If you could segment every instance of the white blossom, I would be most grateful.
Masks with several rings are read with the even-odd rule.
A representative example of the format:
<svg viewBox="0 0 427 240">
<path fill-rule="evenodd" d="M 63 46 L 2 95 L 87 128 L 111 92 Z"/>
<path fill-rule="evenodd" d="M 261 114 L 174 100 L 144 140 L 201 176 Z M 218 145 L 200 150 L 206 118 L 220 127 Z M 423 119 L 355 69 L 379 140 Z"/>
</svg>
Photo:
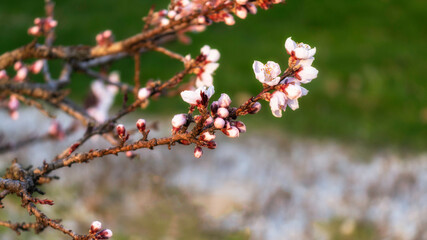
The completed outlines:
<svg viewBox="0 0 427 240">
<path fill-rule="evenodd" d="M 272 61 L 268 61 L 265 65 L 262 63 L 258 61 L 254 61 L 253 65 L 253 69 L 256 77 L 261 83 L 264 83 L 270 86 L 273 86 L 278 84 L 280 80 L 280 76 L 279 76 L 281 72 L 279 64 L 276 63 Z"/>
<path fill-rule="evenodd" d="M 186 124 L 187 120 L 187 118 L 186 114 L 178 114 L 174 116 L 171 122 L 173 127 L 175 128 L 179 128 L 185 124 Z"/>
<path fill-rule="evenodd" d="M 270 101 L 270 106 L 272 113 L 275 117 L 281 117 L 282 115 L 282 110 L 285 111 L 286 109 L 286 96 L 283 92 L 279 91 L 277 91 L 273 93 L 271 98 Z"/>
<path fill-rule="evenodd" d="M 225 93 L 222 93 L 219 99 L 218 100 L 219 107 L 225 108 L 229 106 L 231 104 L 231 100 L 229 96 Z"/>
<path fill-rule="evenodd" d="M 138 98 L 142 100 L 145 99 L 146 99 L 150 96 L 151 92 L 152 91 L 147 88 L 141 88 L 138 92 Z"/>
<path fill-rule="evenodd" d="M 197 89 L 194 91 L 186 90 L 182 92 L 181 91 L 181 96 L 184 101 L 192 105 L 196 105 L 201 103 L 202 99 L 202 94 L 204 94 L 207 98 L 208 100 L 214 93 L 214 88 L 215 87 L 211 86 L 210 87 L 206 89 L 206 87 L 201 87 Z"/>
<path fill-rule="evenodd" d="M 295 74 L 295 76 L 300 82 L 305 84 L 310 82 L 314 79 L 317 78 L 318 72 L 319 71 L 315 68 L 311 66 L 301 66 Z"/>
<path fill-rule="evenodd" d="M 312 48 L 308 45 L 303 43 L 298 43 L 298 45 L 295 41 L 294 42 L 290 36 L 286 41 L 285 43 L 285 47 L 288 53 L 289 54 L 296 57 L 298 59 L 307 59 L 311 58 L 315 55 L 316 51 L 316 48 Z"/>
</svg>

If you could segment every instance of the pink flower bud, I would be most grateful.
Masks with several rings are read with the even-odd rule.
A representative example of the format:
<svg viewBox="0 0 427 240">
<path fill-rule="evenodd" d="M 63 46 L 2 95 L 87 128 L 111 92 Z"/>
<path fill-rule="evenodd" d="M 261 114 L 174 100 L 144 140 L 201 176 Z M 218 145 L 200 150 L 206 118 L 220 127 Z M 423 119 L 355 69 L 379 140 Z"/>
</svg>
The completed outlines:
<svg viewBox="0 0 427 240">
<path fill-rule="evenodd" d="M 104 38 L 108 38 L 112 37 L 112 31 L 110 30 L 105 30 L 102 34 L 102 35 Z"/>
<path fill-rule="evenodd" d="M 173 19 L 177 14 L 177 12 L 172 10 L 168 12 L 167 15 L 170 19 Z"/>
<path fill-rule="evenodd" d="M 57 21 L 52 19 L 48 19 L 47 22 L 49 29 L 52 28 L 56 27 L 58 23 Z"/>
<path fill-rule="evenodd" d="M 213 123 L 213 119 L 211 116 L 207 118 L 204 123 L 204 126 L 207 126 Z"/>
<path fill-rule="evenodd" d="M 59 122 L 54 120 L 51 124 L 48 130 L 48 134 L 51 136 L 60 140 L 64 139 L 65 135 L 65 133 L 62 128 L 60 123 Z"/>
<path fill-rule="evenodd" d="M 211 132 L 206 132 L 201 135 L 201 140 L 206 141 L 210 141 L 214 140 L 216 136 L 215 135 L 210 133 Z"/>
<path fill-rule="evenodd" d="M 117 134 L 120 136 L 118 137 L 122 137 L 126 134 L 126 130 L 124 126 L 125 125 L 120 124 L 119 125 L 118 124 L 116 128 Z"/>
<path fill-rule="evenodd" d="M 254 14 L 258 13 L 257 12 L 257 10 L 256 5 L 255 5 L 252 3 L 247 3 L 246 6 L 247 10 L 248 8 L 249 13 Z"/>
<path fill-rule="evenodd" d="M 17 71 L 23 67 L 24 67 L 24 64 L 20 61 L 16 61 L 18 62 L 15 62 L 14 66 L 14 70 Z"/>
<path fill-rule="evenodd" d="M 43 21 L 39 18 L 35 18 L 34 20 L 34 24 L 38 25 L 42 23 L 40 22 Z"/>
<path fill-rule="evenodd" d="M 216 114 L 219 107 L 219 102 L 217 101 L 213 101 L 210 107 L 211 112 L 213 115 Z"/>
<path fill-rule="evenodd" d="M 12 111 L 16 111 L 19 107 L 19 101 L 15 95 L 11 95 L 9 99 L 8 106 L 9 110 Z"/>
<path fill-rule="evenodd" d="M 232 126 L 231 127 L 225 130 L 224 129 L 222 130 L 224 134 L 226 134 L 228 137 L 233 138 L 239 137 L 239 131 L 236 127 Z"/>
<path fill-rule="evenodd" d="M 199 146 L 197 146 L 194 151 L 194 154 L 195 158 L 199 158 L 203 155 L 203 151 L 201 147 Z"/>
<path fill-rule="evenodd" d="M 147 88 L 141 88 L 138 92 L 138 98 L 142 100 L 147 99 L 151 94 L 151 90 L 150 90 Z"/>
<path fill-rule="evenodd" d="M 28 29 L 28 34 L 31 35 L 36 36 L 41 34 L 40 27 L 38 26 L 33 26 Z"/>
<path fill-rule="evenodd" d="M 170 22 L 170 20 L 166 18 L 162 18 L 160 22 L 161 27 L 162 26 L 165 26 L 169 24 Z"/>
<path fill-rule="evenodd" d="M 138 129 L 140 132 L 144 132 L 146 128 L 146 121 L 143 119 L 138 119 L 136 123 L 136 125 Z"/>
<path fill-rule="evenodd" d="M 245 19 L 247 16 L 247 12 L 248 12 L 246 8 L 242 6 L 238 6 L 240 7 L 237 7 L 235 12 L 236 16 L 242 19 Z"/>
<path fill-rule="evenodd" d="M 206 24 L 207 23 L 206 18 L 205 16 L 200 16 L 197 18 L 197 22 L 200 24 Z"/>
<path fill-rule="evenodd" d="M 219 107 L 217 113 L 219 117 L 223 118 L 227 118 L 229 115 L 229 111 L 225 108 L 221 107 L 220 109 Z"/>
<path fill-rule="evenodd" d="M 209 141 L 208 143 L 207 141 L 206 147 L 208 147 L 210 149 L 215 149 L 216 147 L 216 142 L 214 141 Z"/>
<path fill-rule="evenodd" d="M 126 151 L 125 154 L 125 156 L 132 159 L 133 158 L 136 156 L 133 151 Z"/>
<path fill-rule="evenodd" d="M 187 118 L 186 114 L 178 114 L 174 116 L 171 122 L 173 127 L 176 129 L 180 128 L 182 126 L 187 123 Z"/>
<path fill-rule="evenodd" d="M 107 229 L 103 230 L 96 235 L 102 237 L 101 239 L 108 239 L 112 237 L 113 235 L 112 231 L 109 229 Z"/>
<path fill-rule="evenodd" d="M 28 69 L 25 67 L 23 67 L 18 70 L 16 75 L 14 79 L 19 82 L 21 82 L 25 80 L 28 74 Z"/>
<path fill-rule="evenodd" d="M 235 124 L 235 125 L 238 129 L 240 133 L 245 133 L 246 131 L 246 127 L 244 123 L 240 121 L 236 121 Z"/>
<path fill-rule="evenodd" d="M 224 17 L 224 20 L 225 24 L 230 25 L 234 25 L 235 23 L 234 17 L 230 14 L 226 14 Z"/>
<path fill-rule="evenodd" d="M 226 108 L 231 104 L 231 100 L 229 96 L 227 94 L 223 93 L 222 93 L 220 98 L 218 99 L 218 103 L 220 107 L 225 108 Z"/>
<path fill-rule="evenodd" d="M 8 77 L 7 72 L 4 70 L 0 70 L 0 80 L 6 79 L 7 81 Z"/>
<path fill-rule="evenodd" d="M 99 231 L 99 229 L 100 231 L 102 227 L 102 223 L 99 221 L 95 221 L 93 222 L 92 222 L 90 230 L 91 233 L 95 233 Z"/>
<path fill-rule="evenodd" d="M 30 69 L 30 71 L 34 74 L 38 74 L 41 70 L 43 68 L 44 60 L 38 60 L 32 64 L 29 69 Z"/>
<path fill-rule="evenodd" d="M 216 118 L 214 122 L 214 126 L 219 129 L 222 129 L 225 125 L 225 120 L 221 118 Z"/>
<path fill-rule="evenodd" d="M 261 104 L 259 102 L 255 102 L 252 106 L 249 111 L 250 114 L 254 114 L 258 113 L 261 109 Z"/>
</svg>

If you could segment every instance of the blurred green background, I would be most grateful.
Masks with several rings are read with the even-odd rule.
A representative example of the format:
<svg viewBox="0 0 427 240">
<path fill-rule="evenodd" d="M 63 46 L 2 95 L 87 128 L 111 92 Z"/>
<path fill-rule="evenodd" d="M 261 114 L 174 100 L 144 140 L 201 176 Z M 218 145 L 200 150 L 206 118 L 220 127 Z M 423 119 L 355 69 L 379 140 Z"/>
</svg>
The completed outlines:
<svg viewBox="0 0 427 240">
<path fill-rule="evenodd" d="M 305 87 L 311 92 L 300 100 L 300 109 L 294 112 L 288 110 L 280 120 L 272 117 L 267 103 L 263 103 L 263 110 L 259 116 L 245 119 L 250 129 L 260 125 L 259 120 L 296 135 L 323 138 L 334 138 L 340 141 L 374 147 L 390 146 L 403 150 L 424 150 L 427 144 L 427 82 L 423 72 L 426 66 L 427 14 L 427 1 L 421 0 L 403 1 L 391 0 L 327 1 L 305 0 L 289 0 L 286 4 L 278 5 L 267 11 L 259 10 L 256 16 L 250 15 L 245 21 L 237 20 L 237 24 L 231 27 L 221 23 L 210 26 L 206 32 L 190 35 L 193 41 L 190 46 L 172 42 L 167 47 L 184 55 L 190 53 L 195 57 L 203 45 L 207 44 L 221 51 L 220 67 L 216 72 L 214 84 L 217 92 L 227 92 L 238 105 L 247 97 L 260 91 L 260 84 L 254 77 L 251 66 L 254 60 L 279 62 L 285 68 L 287 57 L 283 45 L 287 37 L 292 36 L 294 40 L 307 43 L 317 48 L 315 67 L 319 69 L 319 77 Z M 140 31 L 143 23 L 141 19 L 148 11 L 149 6 L 156 4 L 157 9 L 166 8 L 168 0 L 145 1 L 131 0 L 120 2 L 110 0 L 96 1 L 77 0 L 56 2 L 56 18 L 59 22 L 56 45 L 95 44 L 95 34 L 110 28 L 118 40 L 128 37 Z M 26 32 L 34 18 L 44 15 L 43 1 L 18 1 L 3 1 L 0 5 L 0 53 L 14 49 L 33 40 Z M 142 76 L 144 80 L 151 78 L 167 79 L 182 68 L 181 64 L 156 53 L 149 53 L 142 56 Z M 170 118 L 172 114 L 186 111 L 186 104 L 179 100 L 162 99 L 154 102 L 144 111 L 165 115 Z M 73 98 L 82 99 L 86 95 L 91 79 L 76 73 L 73 77 Z M 125 59 L 114 64 L 112 68 L 120 71 L 123 81 L 133 82 L 133 60 Z M 60 61 L 52 61 L 54 72 L 59 72 Z"/>
</svg>

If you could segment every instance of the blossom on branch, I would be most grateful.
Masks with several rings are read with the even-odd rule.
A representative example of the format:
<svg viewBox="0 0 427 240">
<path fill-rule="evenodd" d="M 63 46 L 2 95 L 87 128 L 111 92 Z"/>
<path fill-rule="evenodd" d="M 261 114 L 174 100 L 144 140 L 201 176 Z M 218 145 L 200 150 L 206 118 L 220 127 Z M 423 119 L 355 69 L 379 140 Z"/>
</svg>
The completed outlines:
<svg viewBox="0 0 427 240">
<path fill-rule="evenodd" d="M 220 52 L 216 49 L 212 49 L 207 45 L 205 45 L 205 46 L 201 48 L 201 55 L 198 56 L 197 61 L 202 62 L 203 66 L 202 67 L 198 69 L 196 81 L 196 87 L 202 87 L 204 86 L 209 87 L 213 85 L 213 79 L 212 75 L 219 66 L 219 63 L 217 63 L 220 57 Z"/>
<path fill-rule="evenodd" d="M 214 88 L 215 87 L 211 86 L 210 87 L 206 89 L 206 87 L 201 87 L 194 91 L 187 90 L 182 92 L 181 91 L 181 96 L 184 101 L 192 105 L 201 105 L 206 106 L 208 102 L 208 101 L 214 93 Z"/>
<path fill-rule="evenodd" d="M 273 86 L 278 84 L 280 80 L 280 76 L 279 76 L 281 72 L 279 64 L 276 63 L 272 61 L 268 61 L 265 65 L 262 63 L 258 61 L 254 61 L 253 65 L 253 69 L 256 77 L 261 83 L 266 84 L 270 86 Z"/>
</svg>

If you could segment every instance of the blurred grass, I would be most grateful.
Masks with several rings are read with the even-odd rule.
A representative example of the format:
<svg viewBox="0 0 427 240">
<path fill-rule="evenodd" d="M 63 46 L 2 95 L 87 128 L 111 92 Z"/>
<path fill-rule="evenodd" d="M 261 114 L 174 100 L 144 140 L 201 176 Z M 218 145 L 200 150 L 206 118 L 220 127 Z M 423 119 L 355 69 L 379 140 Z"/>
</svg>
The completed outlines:
<svg viewBox="0 0 427 240">
<path fill-rule="evenodd" d="M 191 53 L 194 57 L 205 43 L 221 51 L 220 67 L 215 76 L 216 92 L 228 92 L 236 104 L 238 96 L 258 93 L 261 85 L 254 78 L 251 66 L 254 59 L 262 61 L 273 60 L 285 65 L 288 58 L 283 47 L 285 39 L 289 36 L 317 47 L 315 66 L 320 70 L 319 77 L 307 86 L 311 93 L 300 100 L 300 109 L 294 112 L 288 111 L 281 120 L 272 117 L 267 103 L 263 103 L 264 108 L 260 116 L 246 119 L 249 127 L 256 127 L 265 121 L 271 126 L 280 128 L 292 133 L 305 136 L 332 137 L 351 143 L 362 143 L 368 146 L 379 147 L 391 145 L 400 149 L 421 150 L 427 146 L 427 83 L 423 72 L 427 63 L 425 42 L 427 38 L 427 29 L 423 25 L 426 19 L 427 2 L 421 0 L 403 1 L 391 0 L 329 1 L 325 2 L 312 0 L 291 0 L 268 11 L 259 10 L 256 16 L 250 16 L 244 21 L 238 20 L 233 28 L 220 23 L 212 26 L 206 32 L 191 35 L 193 42 L 189 47 L 175 42 L 166 46 L 171 49 L 183 54 Z M 55 15 L 59 22 L 56 45 L 94 44 L 95 34 L 106 29 L 112 29 L 117 39 L 122 39 L 139 32 L 142 26 L 141 17 L 147 13 L 149 6 L 155 2 L 157 9 L 165 7 L 168 1 L 144 1 L 130 0 L 123 4 L 109 0 L 97 1 L 57 1 Z M 12 2 L 8 1 L 0 3 L 0 53 L 10 50 L 32 41 L 26 32 L 35 17 L 43 16 L 42 2 L 17 0 Z M 142 56 L 142 76 L 144 80 L 151 78 L 167 79 L 182 68 L 181 64 L 156 53 L 149 53 Z M 176 102 L 165 99 L 153 102 L 146 111 L 168 115 L 186 111 L 186 104 L 175 97 Z M 77 73 L 73 78 L 73 96 L 81 100 L 86 94 L 90 79 Z M 132 82 L 133 64 L 132 59 L 125 59 L 114 64 L 112 68 L 120 70 L 123 81 Z M 60 61 L 52 61 L 54 71 L 59 72 Z"/>
</svg>

